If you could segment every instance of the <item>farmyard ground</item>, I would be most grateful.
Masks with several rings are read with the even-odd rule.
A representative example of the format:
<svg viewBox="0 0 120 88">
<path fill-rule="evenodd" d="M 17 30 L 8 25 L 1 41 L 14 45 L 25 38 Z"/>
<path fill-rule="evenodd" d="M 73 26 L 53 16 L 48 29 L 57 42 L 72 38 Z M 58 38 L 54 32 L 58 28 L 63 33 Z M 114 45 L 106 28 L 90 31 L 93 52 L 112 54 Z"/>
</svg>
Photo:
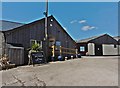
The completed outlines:
<svg viewBox="0 0 120 88">
<path fill-rule="evenodd" d="M 98 57 L 94 56 L 90 56 L 88 57 L 83 57 L 78 59 L 74 59 L 60 62 L 52 62 L 48 64 L 40 66 L 34 66 L 36 67 L 30 66 L 23 66 L 12 69 L 7 70 L 3 71 L 0 71 L 0 74 L 2 74 L 2 86 L 118 86 L 118 57 L 116 56 L 104 56 Z"/>
</svg>

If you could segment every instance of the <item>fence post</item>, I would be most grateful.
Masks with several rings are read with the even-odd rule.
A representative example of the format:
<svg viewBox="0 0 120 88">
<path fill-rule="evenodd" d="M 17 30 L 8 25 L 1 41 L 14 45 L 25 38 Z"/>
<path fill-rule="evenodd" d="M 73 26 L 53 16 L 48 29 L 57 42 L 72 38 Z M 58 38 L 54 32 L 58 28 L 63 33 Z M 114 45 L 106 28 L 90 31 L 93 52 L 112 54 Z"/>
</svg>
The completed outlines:
<svg viewBox="0 0 120 88">
<path fill-rule="evenodd" d="M 53 44 L 52 49 L 52 57 L 56 56 L 55 55 L 55 46 Z"/>
<path fill-rule="evenodd" d="M 62 49 L 60 45 L 60 57 L 62 54 Z"/>
</svg>

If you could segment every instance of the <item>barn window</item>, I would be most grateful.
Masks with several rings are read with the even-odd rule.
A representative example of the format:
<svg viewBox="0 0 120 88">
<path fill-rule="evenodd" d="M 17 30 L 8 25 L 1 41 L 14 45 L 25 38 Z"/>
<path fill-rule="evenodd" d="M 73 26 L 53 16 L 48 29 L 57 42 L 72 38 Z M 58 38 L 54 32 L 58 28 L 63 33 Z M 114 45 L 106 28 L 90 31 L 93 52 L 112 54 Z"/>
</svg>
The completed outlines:
<svg viewBox="0 0 120 88">
<path fill-rule="evenodd" d="M 80 46 L 80 51 L 85 51 L 85 47 L 84 46 Z"/>
<path fill-rule="evenodd" d="M 36 40 L 30 40 L 30 44 L 31 46 L 36 43 Z"/>
</svg>

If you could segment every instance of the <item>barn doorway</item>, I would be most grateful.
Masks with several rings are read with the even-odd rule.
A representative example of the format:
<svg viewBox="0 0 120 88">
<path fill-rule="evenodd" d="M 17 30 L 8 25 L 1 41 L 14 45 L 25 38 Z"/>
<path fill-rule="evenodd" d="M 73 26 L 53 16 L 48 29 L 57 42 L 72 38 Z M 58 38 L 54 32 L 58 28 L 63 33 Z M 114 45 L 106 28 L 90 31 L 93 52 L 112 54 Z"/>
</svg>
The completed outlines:
<svg viewBox="0 0 120 88">
<path fill-rule="evenodd" d="M 98 56 L 102 56 L 103 54 L 103 52 L 101 51 L 103 51 L 101 43 L 99 46 L 99 44 L 95 44 L 95 55 Z"/>
</svg>

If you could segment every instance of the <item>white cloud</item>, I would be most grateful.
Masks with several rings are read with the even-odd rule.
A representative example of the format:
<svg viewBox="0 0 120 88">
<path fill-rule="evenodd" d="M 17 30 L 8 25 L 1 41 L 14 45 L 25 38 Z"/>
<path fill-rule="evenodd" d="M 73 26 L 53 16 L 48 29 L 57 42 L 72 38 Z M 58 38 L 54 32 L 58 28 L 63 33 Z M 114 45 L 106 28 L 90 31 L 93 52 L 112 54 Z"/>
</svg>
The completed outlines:
<svg viewBox="0 0 120 88">
<path fill-rule="evenodd" d="M 70 22 L 72 24 L 77 22 L 77 20 L 74 20 Z"/>
<path fill-rule="evenodd" d="M 83 25 L 82 30 L 86 31 L 89 30 L 90 27 L 88 26 L 84 26 Z"/>
<path fill-rule="evenodd" d="M 79 23 L 82 23 L 80 24 L 85 23 L 86 23 L 86 20 L 80 20 Z"/>
<path fill-rule="evenodd" d="M 77 21 L 79 20 L 73 20 L 69 23 L 73 24 L 76 23 L 80 23 L 82 26 L 81 30 L 86 31 L 94 29 L 99 29 L 97 27 L 93 26 L 89 26 L 89 23 L 88 25 L 87 20 L 83 19 L 81 20 Z M 65 27 L 64 28 L 67 32 L 67 29 Z"/>
<path fill-rule="evenodd" d="M 78 20 L 74 20 L 70 22 L 72 24 L 77 22 L 83 24 L 81 23 L 86 23 L 86 20 L 84 20 L 76 21 Z"/>
<path fill-rule="evenodd" d="M 90 29 L 94 29 L 97 28 L 93 26 L 91 27 L 90 28 Z"/>
<path fill-rule="evenodd" d="M 91 26 L 83 26 L 82 29 L 84 31 L 95 29 L 97 27 Z"/>
</svg>

